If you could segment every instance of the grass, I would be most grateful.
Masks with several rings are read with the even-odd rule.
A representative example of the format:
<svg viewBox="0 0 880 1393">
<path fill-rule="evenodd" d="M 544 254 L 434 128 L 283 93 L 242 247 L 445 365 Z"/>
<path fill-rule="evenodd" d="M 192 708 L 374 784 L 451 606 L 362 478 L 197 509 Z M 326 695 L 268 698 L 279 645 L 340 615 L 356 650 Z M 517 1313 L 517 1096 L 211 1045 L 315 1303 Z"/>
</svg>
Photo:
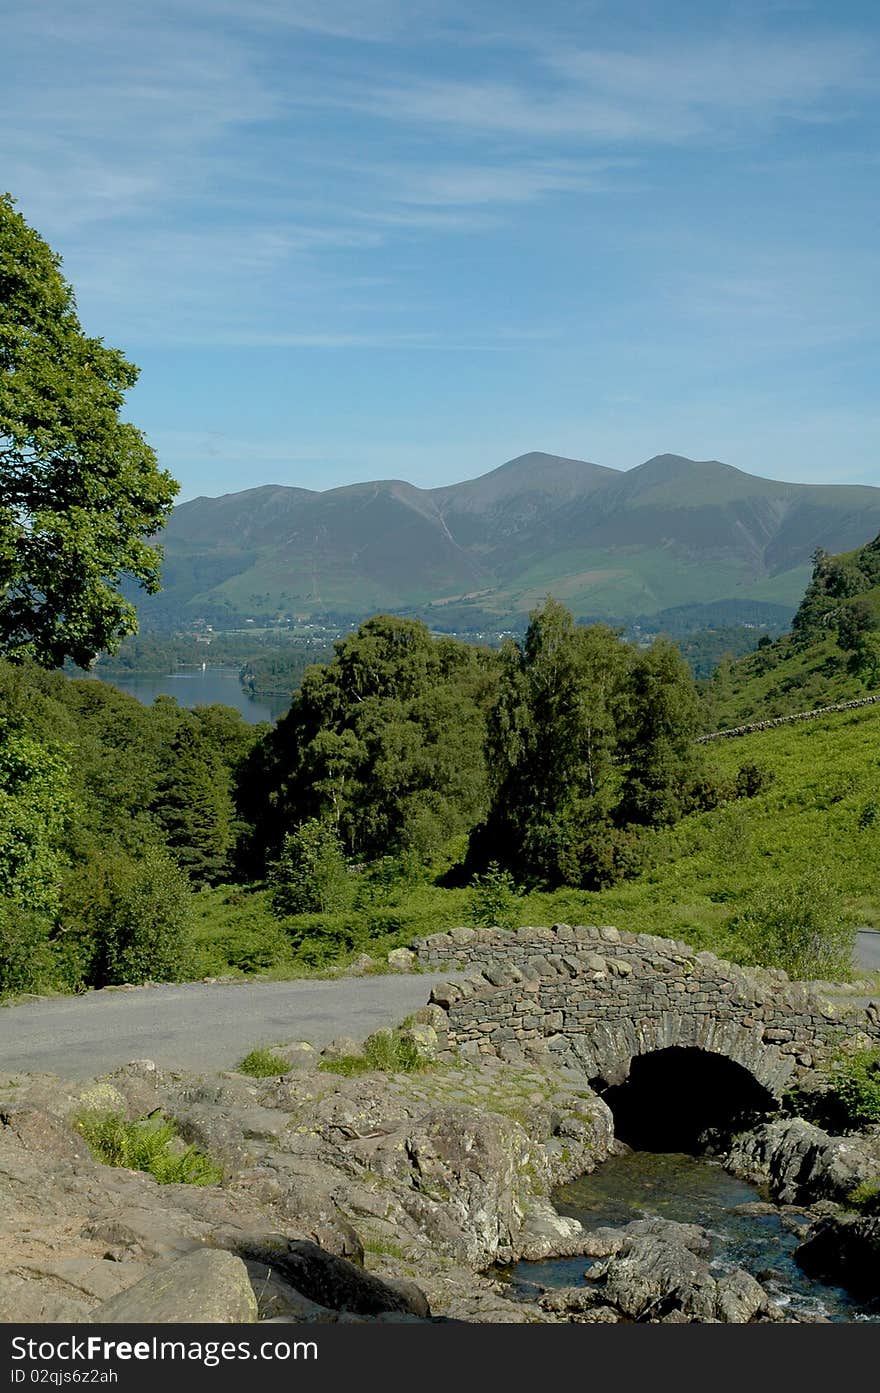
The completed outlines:
<svg viewBox="0 0 880 1393">
<path fill-rule="evenodd" d="M 87 1142 L 95 1158 L 107 1165 L 144 1171 L 161 1184 L 186 1184 L 200 1186 L 219 1184 L 222 1179 L 222 1170 L 206 1155 L 194 1147 L 184 1145 L 173 1123 L 156 1111 L 137 1120 L 128 1121 L 116 1112 L 101 1110 L 85 1110 L 75 1120 L 74 1125 Z"/>
<path fill-rule="evenodd" d="M 290 1070 L 289 1062 L 281 1055 L 266 1047 L 257 1047 L 250 1051 L 246 1057 L 237 1065 L 238 1072 L 257 1078 L 262 1078 L 287 1074 Z"/>
<path fill-rule="evenodd" d="M 365 1041 L 363 1055 L 349 1055 L 334 1059 L 323 1059 L 319 1066 L 321 1070 L 350 1077 L 359 1074 L 378 1071 L 391 1072 L 417 1072 L 429 1067 L 428 1061 L 423 1058 L 414 1044 L 397 1032 L 379 1031 Z"/>
</svg>

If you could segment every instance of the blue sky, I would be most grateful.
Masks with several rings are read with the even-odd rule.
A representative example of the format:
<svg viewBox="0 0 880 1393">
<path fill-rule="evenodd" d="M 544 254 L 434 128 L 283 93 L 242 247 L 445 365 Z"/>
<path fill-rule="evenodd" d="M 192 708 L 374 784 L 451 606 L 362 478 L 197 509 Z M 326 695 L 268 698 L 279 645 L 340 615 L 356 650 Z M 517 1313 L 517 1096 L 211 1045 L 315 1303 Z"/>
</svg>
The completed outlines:
<svg viewBox="0 0 880 1393">
<path fill-rule="evenodd" d="M 783 0 L 543 0 L 138 0 L 4 0 L 0 182 L 62 257 L 86 328 L 125 350 L 143 371 L 127 410 L 182 485 L 181 499 L 273 482 L 321 488 L 374 477 L 402 477 L 426 487 L 473 476 L 534 448 L 628 468 L 661 451 L 721 459 L 757 474 L 799 481 L 880 483 L 878 372 L 880 24 L 875 3 Z"/>
</svg>

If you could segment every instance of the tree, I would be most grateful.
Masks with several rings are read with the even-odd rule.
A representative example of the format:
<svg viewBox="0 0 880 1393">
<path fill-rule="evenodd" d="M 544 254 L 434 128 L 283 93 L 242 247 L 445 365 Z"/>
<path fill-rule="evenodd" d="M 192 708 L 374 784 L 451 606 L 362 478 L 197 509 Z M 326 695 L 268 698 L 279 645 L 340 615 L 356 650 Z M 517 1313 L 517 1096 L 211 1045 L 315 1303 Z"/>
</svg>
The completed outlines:
<svg viewBox="0 0 880 1393">
<path fill-rule="evenodd" d="M 223 876 L 232 844 L 232 810 L 228 771 L 217 752 L 210 745 L 197 721 L 191 718 L 182 724 L 165 751 L 163 775 L 160 780 L 153 809 L 163 830 L 164 840 L 180 865 L 195 881 L 215 882 Z"/>
<path fill-rule="evenodd" d="M 630 654 L 614 631 L 604 626 L 578 627 L 566 607 L 551 599 L 532 613 L 524 641 L 507 645 L 503 651 L 499 696 L 489 719 L 489 768 L 493 782 L 492 804 L 486 827 L 471 841 L 474 860 L 496 859 L 516 872 L 546 883 L 582 883 L 599 829 L 604 831 L 615 800 L 616 709 Z"/>
<path fill-rule="evenodd" d="M 272 866 L 269 877 L 273 909 L 280 917 L 315 911 L 326 912 L 344 908 L 351 899 L 351 890 L 343 848 L 333 824 L 310 819 L 285 836 L 280 857 Z"/>
<path fill-rule="evenodd" d="M 69 957 L 77 960 L 81 979 L 94 987 L 151 980 L 174 981 L 186 976 L 191 940 L 191 897 L 187 878 L 162 847 L 147 844 L 137 859 L 116 850 L 103 851 L 76 867 L 65 883 L 61 909 L 62 928 Z"/>
<path fill-rule="evenodd" d="M 69 794 L 69 767 L 61 753 L 10 727 L 0 719 L 0 892 L 23 908 L 41 914 L 49 914 L 57 907 L 60 882 L 63 870 L 62 839 L 72 809 Z"/>
<path fill-rule="evenodd" d="M 119 419 L 125 392 L 134 385 L 139 372 L 120 352 L 83 333 L 77 315 L 73 290 L 61 275 L 59 258 L 17 212 L 10 195 L 0 195 L 0 653 L 14 659 L 32 657 L 45 666 L 60 666 L 67 657 L 87 667 L 101 650 L 115 652 L 124 637 L 137 631 L 136 610 L 120 591 L 123 578 L 131 578 L 151 594 L 159 588 L 160 553 L 148 541 L 167 521 L 179 485 L 158 466 L 155 454 L 136 427 Z"/>
<path fill-rule="evenodd" d="M 694 741 L 701 725 L 698 698 L 692 675 L 676 644 L 660 638 L 634 662 L 627 687 L 627 701 L 621 725 L 621 754 L 626 766 L 617 817 L 620 822 L 656 826 L 673 823 L 681 816 L 698 767 Z"/>
<path fill-rule="evenodd" d="M 273 857 L 286 830 L 312 817 L 333 824 L 348 854 L 369 858 L 411 850 L 425 858 L 470 829 L 486 809 L 485 723 L 483 708 L 492 685 L 496 659 L 491 653 L 450 639 L 435 639 L 420 621 L 379 615 L 363 623 L 356 632 L 337 642 L 333 661 L 309 668 L 287 714 L 247 759 L 238 778 L 239 808 L 255 827 L 254 841 Z"/>
</svg>

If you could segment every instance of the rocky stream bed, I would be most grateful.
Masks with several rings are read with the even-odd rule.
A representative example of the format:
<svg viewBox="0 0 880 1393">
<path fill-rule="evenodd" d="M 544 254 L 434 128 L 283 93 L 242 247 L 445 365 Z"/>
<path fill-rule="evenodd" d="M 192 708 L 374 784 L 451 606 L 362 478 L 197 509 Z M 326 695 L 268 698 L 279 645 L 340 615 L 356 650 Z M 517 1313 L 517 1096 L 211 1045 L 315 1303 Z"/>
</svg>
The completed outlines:
<svg viewBox="0 0 880 1393">
<path fill-rule="evenodd" d="M 832 1295 L 798 1302 L 736 1246 L 718 1258 L 717 1209 L 702 1221 L 613 1198 L 615 1168 L 639 1166 L 615 1138 L 613 1114 L 580 1074 L 544 1057 L 469 1060 L 444 1049 L 434 1032 L 441 1014 L 426 1006 L 413 1028 L 434 1064 L 421 1072 L 336 1074 L 322 1069 L 320 1055 L 302 1042 L 286 1048 L 287 1072 L 260 1080 L 236 1073 L 198 1076 L 161 1071 L 144 1059 L 84 1086 L 45 1074 L 0 1075 L 0 1321 L 407 1321 L 449 1319 L 484 1322 L 761 1321 L 874 1318 L 880 1289 L 880 1219 L 855 1216 L 844 1205 L 854 1186 L 880 1176 L 880 1128 L 855 1137 L 832 1138 L 797 1118 L 766 1123 L 740 1138 L 726 1163 L 761 1190 L 735 1202 L 758 1209 L 740 1221 L 775 1224 L 791 1238 L 787 1259 Z M 97 1162 L 73 1122 L 84 1108 L 111 1110 L 132 1119 L 158 1110 L 224 1169 L 216 1185 L 160 1185 L 146 1174 Z M 543 1262 L 568 1261 L 566 1281 L 544 1266 L 525 1277 L 521 1261 Z M 576 1197 L 584 1183 L 606 1193 L 599 1205 Z M 350 1042 L 329 1049 L 330 1057 L 358 1047 Z"/>
</svg>

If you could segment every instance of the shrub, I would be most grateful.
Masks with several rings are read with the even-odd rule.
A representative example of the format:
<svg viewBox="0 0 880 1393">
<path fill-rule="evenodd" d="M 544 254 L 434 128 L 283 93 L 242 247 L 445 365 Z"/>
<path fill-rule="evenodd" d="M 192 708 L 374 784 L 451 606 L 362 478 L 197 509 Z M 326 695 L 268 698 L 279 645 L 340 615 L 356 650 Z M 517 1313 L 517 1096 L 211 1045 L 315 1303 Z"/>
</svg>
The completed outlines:
<svg viewBox="0 0 880 1393">
<path fill-rule="evenodd" d="M 64 886 L 62 910 L 66 926 L 79 943 L 86 982 L 97 987 L 113 984 L 179 980 L 186 975 L 190 960 L 191 898 L 188 879 L 166 852 L 157 848 L 148 848 L 139 860 L 120 853 L 93 858 L 79 866 Z"/>
<path fill-rule="evenodd" d="M 742 944 L 745 958 L 755 964 L 784 969 L 792 978 L 845 980 L 851 976 L 856 923 L 845 907 L 843 895 L 822 871 L 815 871 L 793 880 L 778 882 L 754 894 L 745 909 L 731 921 L 729 928 Z"/>
<path fill-rule="evenodd" d="M 647 843 L 650 833 L 638 826 L 617 827 L 607 821 L 596 825 L 578 847 L 571 865 L 567 867 L 565 859 L 560 858 L 560 864 L 569 884 L 578 884 L 589 890 L 602 890 L 637 876 L 645 866 Z"/>
<path fill-rule="evenodd" d="M 208 1156 L 194 1147 L 183 1144 L 173 1123 L 156 1111 L 134 1121 L 127 1121 L 120 1115 L 111 1111 L 87 1110 L 77 1117 L 74 1125 L 83 1136 L 98 1160 L 111 1166 L 142 1170 L 152 1176 L 160 1184 L 188 1184 L 202 1186 L 221 1183 L 222 1171 Z"/>
<path fill-rule="evenodd" d="M 703 772 L 700 776 L 692 780 L 688 786 L 685 794 L 684 809 L 686 813 L 714 810 L 728 802 L 737 795 L 734 787 L 729 780 L 715 773 Z"/>
<path fill-rule="evenodd" d="M 256 1047 L 237 1065 L 238 1072 L 257 1078 L 271 1077 L 285 1074 L 290 1071 L 290 1065 L 282 1056 L 265 1047 Z"/>
<path fill-rule="evenodd" d="M 36 992 L 55 983 L 56 975 L 49 939 L 51 924 L 46 918 L 22 907 L 7 897 L 0 895 L 0 997 L 29 992 Z"/>
<path fill-rule="evenodd" d="M 773 770 L 753 762 L 748 762 L 739 767 L 735 781 L 735 795 L 739 798 L 752 798 L 766 790 L 774 781 L 775 775 Z"/>
<path fill-rule="evenodd" d="M 473 922 L 478 925 L 511 929 L 518 925 L 522 898 L 511 874 L 492 861 L 484 874 L 475 876 L 472 882 L 470 897 L 470 912 Z"/>
<path fill-rule="evenodd" d="M 368 936 L 366 921 L 358 914 L 351 912 L 333 914 L 301 916 L 289 923 L 289 930 L 293 953 L 296 961 L 305 967 L 319 968 L 338 961 L 348 953 L 364 946 Z"/>
<path fill-rule="evenodd" d="M 285 835 L 280 856 L 271 868 L 269 877 L 272 905 L 275 913 L 282 917 L 315 911 L 324 912 L 344 909 L 351 903 L 353 888 L 341 842 L 335 829 L 331 824 L 312 818 Z"/>
<path fill-rule="evenodd" d="M 386 909 L 397 906 L 406 892 L 423 878 L 422 868 L 412 853 L 405 853 L 399 856 L 385 856 L 365 866 L 358 877 L 354 902 L 356 908 L 365 910 Z"/>
<path fill-rule="evenodd" d="M 273 967 L 289 959 L 292 953 L 289 938 L 277 923 L 256 921 L 253 925 L 238 925 L 234 930 L 219 937 L 216 942 L 216 948 L 226 965 L 245 973 L 253 973 Z"/>
<path fill-rule="evenodd" d="M 845 1125 L 854 1128 L 880 1122 L 880 1048 L 865 1048 L 838 1057 L 830 1074 L 830 1089 L 842 1108 Z"/>
<path fill-rule="evenodd" d="M 858 820 L 858 831 L 864 831 L 875 826 L 880 820 L 880 803 L 875 799 L 871 799 L 861 809 Z"/>
</svg>

